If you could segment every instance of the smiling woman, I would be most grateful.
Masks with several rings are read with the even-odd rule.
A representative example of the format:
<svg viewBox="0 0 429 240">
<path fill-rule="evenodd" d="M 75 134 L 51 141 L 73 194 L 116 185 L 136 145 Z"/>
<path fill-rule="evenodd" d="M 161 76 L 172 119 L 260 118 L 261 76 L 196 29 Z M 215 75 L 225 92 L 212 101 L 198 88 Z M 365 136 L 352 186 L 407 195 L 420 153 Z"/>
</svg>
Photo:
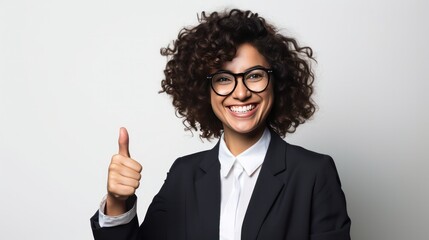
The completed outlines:
<svg viewBox="0 0 429 240">
<path fill-rule="evenodd" d="M 202 13 L 198 26 L 182 29 L 172 47 L 163 48 L 161 53 L 169 58 L 161 90 L 171 96 L 178 115 L 182 116 L 186 129 L 200 131 L 203 138 L 219 137 L 219 142 L 213 149 L 181 157 L 175 161 L 164 184 L 150 206 L 142 225 L 138 227 L 135 190 L 139 185 L 141 165 L 130 157 L 128 150 L 128 132 L 122 128 L 119 139 L 119 154 L 113 156 L 109 168 L 108 193 L 99 210 L 91 219 L 95 239 L 146 239 L 205 240 L 209 239 L 310 240 L 350 240 L 350 220 L 347 213 L 345 199 L 334 163 L 331 157 L 288 144 L 282 138 L 313 115 L 315 107 L 311 97 L 313 90 L 313 75 L 309 62 L 313 60 L 311 48 L 299 46 L 296 40 L 281 34 L 256 13 L 234 9 L 228 12 L 206 14 Z"/>
<path fill-rule="evenodd" d="M 268 72 L 261 70 L 260 66 L 267 68 L 270 67 L 264 56 L 261 55 L 255 47 L 248 43 L 245 43 L 237 47 L 237 52 L 235 58 L 231 61 L 225 63 L 221 68 L 230 72 L 245 72 L 248 74 L 239 74 L 247 77 L 242 77 L 240 82 L 235 77 L 235 83 L 228 95 L 222 96 L 216 93 L 212 87 L 211 98 L 211 104 L 213 111 L 218 119 L 222 122 L 223 128 L 224 138 L 230 151 L 236 156 L 254 144 L 262 135 L 266 126 L 266 120 L 271 110 L 274 101 L 273 86 L 269 82 L 269 77 Z M 261 73 L 257 76 L 263 76 L 259 82 L 265 82 L 258 90 L 257 92 L 251 91 L 248 87 L 251 77 L 257 78 L 253 75 L 255 71 Z M 242 138 L 247 141 L 235 141 L 234 138 Z"/>
</svg>

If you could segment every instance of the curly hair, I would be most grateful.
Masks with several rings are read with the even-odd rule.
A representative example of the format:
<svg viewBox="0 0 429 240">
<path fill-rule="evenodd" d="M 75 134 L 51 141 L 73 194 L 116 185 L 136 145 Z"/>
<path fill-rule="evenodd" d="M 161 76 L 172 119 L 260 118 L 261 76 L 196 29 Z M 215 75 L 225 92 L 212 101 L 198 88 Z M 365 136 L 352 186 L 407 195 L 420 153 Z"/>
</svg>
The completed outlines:
<svg viewBox="0 0 429 240">
<path fill-rule="evenodd" d="M 183 122 L 186 130 L 201 131 L 200 137 L 208 139 L 221 136 L 223 128 L 221 121 L 215 116 L 210 103 L 210 82 L 205 78 L 212 69 L 220 69 L 224 63 L 230 61 L 235 57 L 238 46 L 244 43 L 249 43 L 257 49 L 267 60 L 273 70 L 273 83 L 274 99 L 273 106 L 266 120 L 268 126 L 283 138 L 288 133 L 295 132 L 296 128 L 314 114 L 316 107 L 312 99 L 314 75 L 311 66 L 311 61 L 315 61 L 311 47 L 301 47 L 294 38 L 282 35 L 276 28 L 256 13 L 235 9 L 229 11 L 206 13 L 202 12 L 197 26 L 182 29 L 173 44 L 161 49 L 161 54 L 169 59 L 164 70 L 165 78 L 161 83 L 162 91 L 172 96 L 172 103 L 176 110 L 176 116 L 184 118 Z"/>
</svg>

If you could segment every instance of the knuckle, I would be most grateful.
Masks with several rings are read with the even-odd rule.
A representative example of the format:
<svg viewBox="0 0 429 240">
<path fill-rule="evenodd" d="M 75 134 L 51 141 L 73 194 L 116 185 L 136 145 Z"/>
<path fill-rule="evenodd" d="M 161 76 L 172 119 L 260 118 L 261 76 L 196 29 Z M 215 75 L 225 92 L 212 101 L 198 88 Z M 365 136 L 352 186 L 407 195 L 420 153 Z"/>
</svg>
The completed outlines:
<svg viewBox="0 0 429 240">
<path fill-rule="evenodd" d="M 116 154 L 112 156 L 112 158 L 111 162 L 114 163 L 119 163 L 123 157 L 121 155 L 117 154 Z"/>
<path fill-rule="evenodd" d="M 108 180 L 109 182 L 113 182 L 116 181 L 117 177 L 117 174 L 115 172 L 111 172 L 110 174 L 109 172 Z"/>
<path fill-rule="evenodd" d="M 140 163 L 136 162 L 137 163 L 136 168 L 138 173 L 139 171 L 139 174 L 142 170 L 142 165 Z"/>
<path fill-rule="evenodd" d="M 115 163 L 111 163 L 109 166 L 109 170 L 111 171 L 115 171 L 117 169 L 118 165 Z"/>
</svg>

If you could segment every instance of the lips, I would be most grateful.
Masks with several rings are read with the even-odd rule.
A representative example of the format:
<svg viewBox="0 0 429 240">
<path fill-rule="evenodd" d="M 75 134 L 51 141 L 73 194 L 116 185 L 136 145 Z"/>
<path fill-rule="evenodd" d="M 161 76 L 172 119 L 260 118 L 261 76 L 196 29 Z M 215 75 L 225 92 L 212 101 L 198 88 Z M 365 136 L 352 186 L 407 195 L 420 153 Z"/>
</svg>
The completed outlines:
<svg viewBox="0 0 429 240">
<path fill-rule="evenodd" d="M 250 104 L 246 105 L 236 105 L 228 106 L 228 107 L 232 112 L 240 114 L 244 114 L 251 111 L 256 108 L 256 104 Z"/>
</svg>

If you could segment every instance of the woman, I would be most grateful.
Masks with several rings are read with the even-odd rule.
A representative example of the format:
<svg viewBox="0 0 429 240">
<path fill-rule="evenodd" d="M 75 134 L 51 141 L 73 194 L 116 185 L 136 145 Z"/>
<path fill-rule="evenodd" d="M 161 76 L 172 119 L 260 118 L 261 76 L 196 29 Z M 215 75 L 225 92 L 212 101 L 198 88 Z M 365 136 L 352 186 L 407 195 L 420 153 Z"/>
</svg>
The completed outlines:
<svg viewBox="0 0 429 240">
<path fill-rule="evenodd" d="M 281 138 L 311 117 L 316 109 L 311 97 L 313 78 L 310 63 L 313 59 L 310 47 L 300 47 L 295 39 L 279 34 L 275 28 L 255 13 L 235 9 L 228 12 L 207 15 L 203 12 L 198 26 L 183 29 L 172 47 L 162 49 L 161 53 L 169 58 L 162 83 L 162 91 L 172 96 L 173 104 L 188 130 L 199 130 L 203 138 L 221 138 L 213 149 L 182 157 L 175 161 L 161 190 L 154 198 L 140 227 L 135 213 L 136 205 L 135 189 L 139 186 L 141 166 L 128 155 L 128 133 L 122 127 L 119 140 L 119 154 L 113 156 L 109 169 L 108 184 L 108 193 L 99 210 L 91 219 L 95 239 L 187 239 L 204 240 L 208 239 L 321 240 L 337 240 L 349 239 L 350 224 L 344 196 L 333 160 L 329 156 L 316 153 L 284 142 Z"/>
</svg>

